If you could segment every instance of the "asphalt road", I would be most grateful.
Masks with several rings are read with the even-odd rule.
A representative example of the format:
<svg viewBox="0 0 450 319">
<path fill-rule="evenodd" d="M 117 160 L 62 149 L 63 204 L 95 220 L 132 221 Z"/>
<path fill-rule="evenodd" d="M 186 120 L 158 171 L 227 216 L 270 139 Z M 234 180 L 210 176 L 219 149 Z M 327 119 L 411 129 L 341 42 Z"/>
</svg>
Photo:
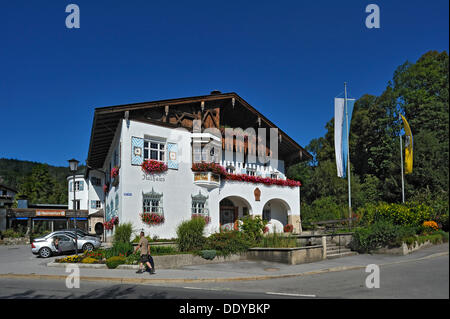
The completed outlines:
<svg viewBox="0 0 450 319">
<path fill-rule="evenodd" d="M 363 269 L 343 271 L 290 278 L 253 281 L 244 281 L 217 283 L 193 283 L 138 285 L 120 285 L 104 282 L 80 282 L 80 288 L 67 289 L 65 281 L 26 279 L 12 279 L 0 278 L 0 299 L 28 299 L 47 298 L 54 299 L 75 298 L 90 299 L 94 298 L 111 299 L 143 298 L 154 299 L 262 299 L 281 298 L 285 299 L 296 298 L 308 299 L 323 298 L 336 298 L 387 299 L 398 298 L 407 299 L 418 298 L 449 299 L 449 255 L 388 265 L 380 267 L 380 288 L 367 288 L 365 284 L 368 273 Z"/>
</svg>

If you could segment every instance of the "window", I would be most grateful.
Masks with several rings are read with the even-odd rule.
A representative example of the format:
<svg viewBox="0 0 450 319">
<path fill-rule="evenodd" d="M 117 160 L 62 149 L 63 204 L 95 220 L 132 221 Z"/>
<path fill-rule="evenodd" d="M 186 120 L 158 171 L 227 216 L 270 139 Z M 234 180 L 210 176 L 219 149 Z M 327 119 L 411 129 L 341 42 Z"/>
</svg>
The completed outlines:
<svg viewBox="0 0 450 319">
<path fill-rule="evenodd" d="M 75 200 L 75 204 L 74 206 L 74 202 L 72 199 L 72 203 L 73 205 L 71 206 L 75 208 L 72 209 L 76 210 L 80 210 L 80 200 Z"/>
<path fill-rule="evenodd" d="M 148 140 L 144 140 L 144 160 L 150 160 L 148 159 L 155 160 L 165 162 L 165 142 L 160 141 Z"/>
<path fill-rule="evenodd" d="M 207 202 L 208 196 L 206 196 L 202 195 L 200 191 L 197 195 L 191 195 L 192 199 L 192 205 L 191 212 L 193 216 L 200 216 L 204 217 L 206 222 L 209 223 L 210 219 L 209 218 L 209 210 L 207 207 Z"/>
<path fill-rule="evenodd" d="M 91 200 L 91 209 L 100 209 L 101 207 L 101 201 L 99 200 Z"/>
<path fill-rule="evenodd" d="M 278 174 L 276 173 L 272 173 L 271 175 L 270 173 L 270 177 L 273 179 L 278 179 Z"/>
<path fill-rule="evenodd" d="M 255 176 L 256 175 L 255 170 L 256 169 L 247 169 L 247 171 L 248 175 L 253 176 Z"/>
<path fill-rule="evenodd" d="M 97 186 L 101 186 L 101 179 L 96 177 L 91 177 L 91 181 L 92 185 Z"/>
<path fill-rule="evenodd" d="M 270 221 L 271 219 L 271 213 L 270 209 L 265 209 L 263 210 L 263 214 L 262 216 L 263 220 Z"/>
<path fill-rule="evenodd" d="M 162 193 L 156 193 L 152 188 L 152 191 L 148 193 L 143 193 L 143 212 L 148 213 L 157 213 L 162 214 L 163 212 Z"/>
</svg>

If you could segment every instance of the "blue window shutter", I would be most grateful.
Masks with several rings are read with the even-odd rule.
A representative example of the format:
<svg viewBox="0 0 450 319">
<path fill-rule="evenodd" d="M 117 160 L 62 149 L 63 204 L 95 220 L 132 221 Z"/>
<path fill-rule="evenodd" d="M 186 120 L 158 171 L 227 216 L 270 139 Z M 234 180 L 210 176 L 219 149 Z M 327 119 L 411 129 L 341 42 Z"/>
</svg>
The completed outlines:
<svg viewBox="0 0 450 319">
<path fill-rule="evenodd" d="M 178 145 L 175 143 L 167 143 L 168 161 L 168 163 L 167 164 L 169 169 L 178 169 L 178 153 L 177 155 Z"/>
<path fill-rule="evenodd" d="M 84 190 L 84 181 L 79 181 L 79 190 L 82 191 Z"/>
<path fill-rule="evenodd" d="M 132 137 L 131 144 L 131 164 L 134 165 L 141 165 L 143 162 L 143 156 L 144 138 Z"/>
</svg>

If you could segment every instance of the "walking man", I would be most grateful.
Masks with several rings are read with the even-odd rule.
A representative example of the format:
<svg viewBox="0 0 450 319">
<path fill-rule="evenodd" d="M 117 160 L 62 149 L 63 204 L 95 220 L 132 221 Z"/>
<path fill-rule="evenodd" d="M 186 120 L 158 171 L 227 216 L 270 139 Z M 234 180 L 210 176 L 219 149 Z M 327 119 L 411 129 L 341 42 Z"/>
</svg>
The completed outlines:
<svg viewBox="0 0 450 319">
<path fill-rule="evenodd" d="M 147 240 L 143 231 L 141 231 L 140 236 L 140 240 L 138 245 L 136 248 L 135 253 L 139 248 L 140 252 L 140 259 L 139 270 L 135 273 L 143 273 L 143 264 L 145 263 L 147 266 L 150 272 L 150 274 L 154 274 L 155 273 L 154 269 L 150 264 L 149 260 L 150 246 Z"/>
</svg>

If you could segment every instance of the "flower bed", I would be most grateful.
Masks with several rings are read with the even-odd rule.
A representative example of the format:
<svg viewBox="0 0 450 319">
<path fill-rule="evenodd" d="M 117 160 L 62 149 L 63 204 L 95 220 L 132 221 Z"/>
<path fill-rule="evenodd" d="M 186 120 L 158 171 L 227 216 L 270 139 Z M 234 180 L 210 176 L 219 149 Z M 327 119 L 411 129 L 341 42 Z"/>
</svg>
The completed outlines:
<svg viewBox="0 0 450 319">
<path fill-rule="evenodd" d="M 160 173 L 164 172 L 168 170 L 168 166 L 164 163 L 159 161 L 153 160 L 146 160 L 141 164 L 141 168 L 145 173 L 149 174 Z"/>
<path fill-rule="evenodd" d="M 253 183 L 260 183 L 268 185 L 272 185 L 294 187 L 301 186 L 301 182 L 293 180 L 285 179 L 287 180 L 279 179 L 268 178 L 257 176 L 253 176 L 245 174 L 233 174 L 227 173 L 225 168 L 215 163 L 194 163 L 192 166 L 192 171 L 197 172 L 212 172 L 219 175 L 223 178 L 227 180 L 234 181 L 248 182 Z"/>
</svg>

